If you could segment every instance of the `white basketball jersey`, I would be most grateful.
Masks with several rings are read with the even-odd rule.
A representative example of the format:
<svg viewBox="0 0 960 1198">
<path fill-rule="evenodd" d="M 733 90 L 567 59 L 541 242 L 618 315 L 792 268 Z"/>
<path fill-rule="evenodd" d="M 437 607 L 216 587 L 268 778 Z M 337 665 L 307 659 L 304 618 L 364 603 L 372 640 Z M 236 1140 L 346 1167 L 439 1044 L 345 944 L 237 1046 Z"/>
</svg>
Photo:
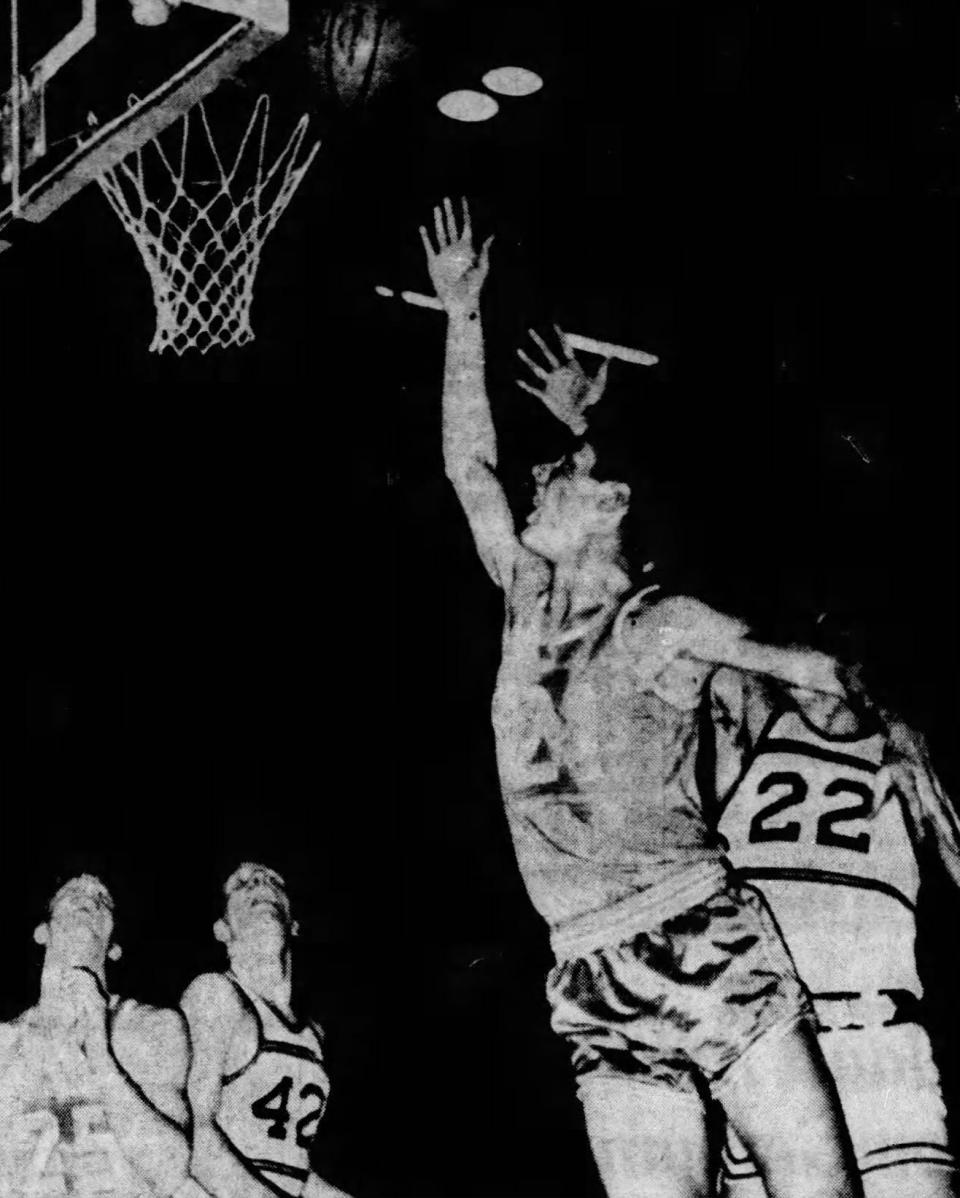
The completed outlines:
<svg viewBox="0 0 960 1198">
<path fill-rule="evenodd" d="M 791 709 L 773 713 L 738 784 L 723 805 L 718 829 L 729 844 L 728 857 L 738 873 L 765 893 L 802 978 L 813 995 L 834 996 L 902 990 L 922 996 L 915 960 L 915 909 L 920 877 L 908 817 L 898 797 L 879 795 L 875 784 L 885 742 L 880 734 L 858 739 L 831 737 L 813 727 L 798 711 Z"/>
<path fill-rule="evenodd" d="M 323 1064 L 321 1040 L 312 1025 L 293 1026 L 276 1007 L 245 989 L 232 975 L 226 974 L 257 1021 L 257 1051 L 247 1066 L 224 1078 L 217 1123 L 240 1157 L 265 1186 L 282 1195 L 299 1196 L 310 1172 L 309 1151 L 328 1098 L 329 1080 Z"/>
<path fill-rule="evenodd" d="M 12 1193 L 23 1198 L 60 1198 L 69 1194 L 84 1198 L 145 1198 L 149 1188 L 124 1158 L 99 1095 L 99 1087 L 78 1049 L 72 1053 L 66 1044 L 49 1071 L 42 1065 L 35 1096 L 28 1101 L 12 1132 L 12 1152 L 15 1179 Z M 113 1015 L 117 1004 L 111 1002 Z"/>
</svg>

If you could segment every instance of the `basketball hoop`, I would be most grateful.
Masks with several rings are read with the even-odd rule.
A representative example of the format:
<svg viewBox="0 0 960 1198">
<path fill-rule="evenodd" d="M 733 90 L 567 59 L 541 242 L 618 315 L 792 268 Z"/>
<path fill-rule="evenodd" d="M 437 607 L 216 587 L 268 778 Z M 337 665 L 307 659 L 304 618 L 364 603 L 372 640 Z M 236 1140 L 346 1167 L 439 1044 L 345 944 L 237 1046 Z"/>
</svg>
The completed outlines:
<svg viewBox="0 0 960 1198">
<path fill-rule="evenodd" d="M 191 112 L 182 116 L 179 153 L 172 162 L 158 136 L 97 178 L 104 194 L 137 245 L 151 280 L 158 324 L 149 350 L 159 353 L 170 346 L 179 355 L 194 347 L 204 353 L 212 347 L 242 346 L 255 339 L 249 318 L 262 247 L 286 208 L 319 149 L 319 142 L 304 150 L 309 119 L 305 114 L 268 170 L 264 165 L 266 135 L 269 118 L 269 97 L 263 95 L 258 99 L 232 165 L 226 170 L 216 146 L 203 100 L 197 106 L 214 178 L 198 179 L 193 165 L 191 184 L 186 181 Z M 251 141 L 256 146 L 255 159 L 246 152 Z"/>
</svg>

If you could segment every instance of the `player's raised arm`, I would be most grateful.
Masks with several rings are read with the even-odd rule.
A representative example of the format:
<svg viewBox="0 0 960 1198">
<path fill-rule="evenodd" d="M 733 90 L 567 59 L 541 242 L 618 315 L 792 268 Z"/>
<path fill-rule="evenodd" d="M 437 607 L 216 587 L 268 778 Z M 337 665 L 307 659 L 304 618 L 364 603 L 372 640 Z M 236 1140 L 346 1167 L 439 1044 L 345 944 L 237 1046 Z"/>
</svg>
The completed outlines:
<svg viewBox="0 0 960 1198">
<path fill-rule="evenodd" d="M 748 625 L 741 620 L 719 613 L 697 600 L 687 597 L 666 599 L 654 608 L 648 617 L 654 622 L 653 634 L 664 651 L 692 657 L 705 662 L 733 666 L 739 669 L 768 675 L 792 686 L 844 697 L 848 691 L 840 677 L 838 663 L 826 654 L 808 648 L 775 646 L 751 639 Z"/>
<path fill-rule="evenodd" d="M 420 230 L 431 280 L 448 316 L 443 402 L 443 449 L 445 469 L 468 518 L 478 551 L 493 580 L 502 587 L 508 587 L 518 543 L 510 510 L 495 472 L 497 464 L 496 436 L 486 390 L 484 352 L 480 297 L 489 266 L 489 237 L 478 254 L 475 250 L 469 209 L 464 199 L 458 214 L 449 198 L 434 209 L 432 234 L 423 226 Z"/>
<path fill-rule="evenodd" d="M 190 1160 L 190 1172 L 195 1181 L 216 1198 L 275 1198 L 274 1194 L 249 1171 L 216 1124 L 215 1117 L 220 1105 L 228 1049 L 242 1011 L 235 990 L 223 975 L 205 974 L 194 980 L 183 995 L 181 1006 L 189 1025 L 191 1057 L 187 1086 L 187 1094 L 193 1121 L 193 1136 Z"/>
</svg>

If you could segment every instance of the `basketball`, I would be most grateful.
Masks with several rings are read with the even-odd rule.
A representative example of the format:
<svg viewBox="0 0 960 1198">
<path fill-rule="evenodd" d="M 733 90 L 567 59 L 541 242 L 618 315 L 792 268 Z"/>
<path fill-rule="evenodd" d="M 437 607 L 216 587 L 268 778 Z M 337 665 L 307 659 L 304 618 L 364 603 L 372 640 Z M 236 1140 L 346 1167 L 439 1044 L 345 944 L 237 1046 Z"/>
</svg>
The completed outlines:
<svg viewBox="0 0 960 1198">
<path fill-rule="evenodd" d="M 133 18 L 137 24 L 147 27 L 154 27 L 165 24 L 170 14 L 170 8 L 165 0 L 133 0 L 132 9 Z"/>
<path fill-rule="evenodd" d="M 323 97 L 341 109 L 355 109 L 377 99 L 397 77 L 402 67 L 412 56 L 413 46 L 403 19 L 385 0 L 342 0 L 316 14 L 308 39 L 308 50 L 311 72 Z"/>
</svg>

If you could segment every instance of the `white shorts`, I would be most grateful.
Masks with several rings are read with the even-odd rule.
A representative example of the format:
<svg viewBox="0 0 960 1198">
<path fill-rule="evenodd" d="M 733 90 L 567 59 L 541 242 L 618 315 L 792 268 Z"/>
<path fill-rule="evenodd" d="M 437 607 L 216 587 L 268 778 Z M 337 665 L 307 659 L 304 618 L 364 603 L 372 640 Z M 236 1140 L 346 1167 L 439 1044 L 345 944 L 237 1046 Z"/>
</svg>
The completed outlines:
<svg viewBox="0 0 960 1198">
<path fill-rule="evenodd" d="M 947 1144 L 947 1113 L 927 1034 L 917 1023 L 907 1023 L 856 1030 L 834 1030 L 820 1034 L 819 1043 L 836 1082 L 867 1198 L 896 1194 L 950 1195 L 954 1192 L 956 1161 Z M 728 1198 L 765 1198 L 765 1190 L 750 1156 L 729 1128 L 722 1154 L 722 1187 Z"/>
</svg>

